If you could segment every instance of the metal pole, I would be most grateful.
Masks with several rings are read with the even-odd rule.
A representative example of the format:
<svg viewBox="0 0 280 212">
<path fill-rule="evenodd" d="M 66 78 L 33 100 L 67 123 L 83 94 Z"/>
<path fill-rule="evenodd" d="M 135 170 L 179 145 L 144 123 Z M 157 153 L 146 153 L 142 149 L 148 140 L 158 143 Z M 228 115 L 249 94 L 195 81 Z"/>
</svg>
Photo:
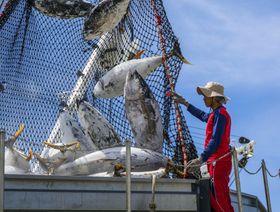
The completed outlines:
<svg viewBox="0 0 280 212">
<path fill-rule="evenodd" d="M 5 158 L 4 153 L 5 155 L 5 143 L 4 145 L 5 139 L 5 131 L 4 129 L 0 129 L 0 212 L 3 212 L 4 210 L 4 162 Z"/>
<path fill-rule="evenodd" d="M 234 168 L 235 180 L 237 195 L 238 202 L 238 206 L 239 212 L 243 212 L 242 200 L 241 191 L 240 179 L 239 175 L 238 166 L 238 162 L 237 153 L 235 148 L 233 148 L 233 151 L 232 156 Z"/>
<path fill-rule="evenodd" d="M 264 160 L 262 160 L 262 168 L 263 178 L 265 190 L 266 199 L 267 207 L 268 212 L 272 212 L 271 205 L 270 196 L 268 183 L 266 169 L 266 165 Z"/>
<path fill-rule="evenodd" d="M 126 202 L 127 212 L 131 212 L 131 142 L 128 140 L 126 140 Z"/>
</svg>

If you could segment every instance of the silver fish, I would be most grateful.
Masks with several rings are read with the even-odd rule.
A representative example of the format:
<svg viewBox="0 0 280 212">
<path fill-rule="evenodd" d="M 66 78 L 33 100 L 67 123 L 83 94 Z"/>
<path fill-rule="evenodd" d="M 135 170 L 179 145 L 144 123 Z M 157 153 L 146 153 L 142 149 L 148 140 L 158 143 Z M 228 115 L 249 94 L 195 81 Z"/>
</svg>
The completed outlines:
<svg viewBox="0 0 280 212">
<path fill-rule="evenodd" d="M 74 18 L 83 17 L 89 14 L 91 10 L 94 6 L 90 1 L 82 0 L 30 0 L 31 4 L 35 9 L 48 16 L 64 19 L 69 19 Z"/>
<path fill-rule="evenodd" d="M 123 91 L 126 77 L 127 73 L 131 70 L 136 70 L 144 79 L 151 73 L 159 66 L 162 64 L 162 56 L 154 56 L 150 57 L 141 59 L 133 59 L 122 63 L 116 66 L 106 73 L 96 84 L 93 91 L 94 96 L 100 98 L 111 98 L 123 95 Z M 190 63 L 182 56 L 179 45 L 176 41 L 174 47 L 174 48 L 167 58 L 169 58 L 175 55 L 176 56 L 186 63 Z"/>
<path fill-rule="evenodd" d="M 97 6 L 92 9 L 89 15 L 85 18 L 85 22 L 83 32 L 84 38 L 87 40 L 92 40 L 106 32 L 110 32 L 113 28 L 117 26 L 127 12 L 128 7 L 130 0 L 102 0 Z"/>
<path fill-rule="evenodd" d="M 68 144 L 72 143 L 76 141 L 80 142 L 80 145 L 81 151 L 94 151 L 98 149 L 94 143 L 92 143 L 89 137 L 83 131 L 77 120 L 66 110 L 65 110 L 63 111 L 62 111 L 59 118 L 61 129 L 63 135 L 61 140 L 63 144 Z"/>
<path fill-rule="evenodd" d="M 136 143 L 136 147 L 150 149 L 155 151 L 162 152 L 163 133 L 163 129 L 159 105 L 145 81 L 137 71 L 129 71 L 127 75 L 124 90 L 125 105 L 125 109 L 126 115 L 132 130 Z"/>
<path fill-rule="evenodd" d="M 46 142 L 44 143 L 48 145 L 42 150 L 41 157 L 45 159 L 55 160 L 58 158 L 62 158 L 68 161 L 72 161 L 77 158 L 84 155 L 97 150 L 98 149 L 95 145 L 82 129 L 78 122 L 70 113 L 66 108 L 60 111 L 58 120 L 59 120 L 61 134 L 61 143 L 51 144 L 57 148 L 50 148 L 51 146 Z M 79 142 L 80 150 L 78 151 L 74 148 L 64 152 L 65 146 L 70 145 L 76 143 L 74 142 Z"/>
<path fill-rule="evenodd" d="M 112 173 L 115 169 L 115 167 L 121 164 L 125 165 L 126 151 L 126 147 L 114 147 L 94 152 L 82 157 L 77 159 L 70 163 L 63 164 L 53 171 L 55 175 L 91 175 L 104 172 Z M 136 147 L 131 147 L 131 166 L 133 167 L 133 171 L 150 171 L 158 169 L 161 167 L 165 167 L 168 159 L 160 153 L 152 151 L 153 150 L 134 148 Z"/>
<path fill-rule="evenodd" d="M 95 108 L 89 103 L 88 102 L 81 100 L 83 101 L 78 102 L 78 108 L 77 112 L 79 120 L 81 125 L 85 130 L 86 134 L 91 138 L 92 142 L 96 145 L 98 149 L 102 149 L 119 145 L 121 144 L 121 141 L 118 135 L 115 131 L 113 127 L 103 115 Z"/>
</svg>

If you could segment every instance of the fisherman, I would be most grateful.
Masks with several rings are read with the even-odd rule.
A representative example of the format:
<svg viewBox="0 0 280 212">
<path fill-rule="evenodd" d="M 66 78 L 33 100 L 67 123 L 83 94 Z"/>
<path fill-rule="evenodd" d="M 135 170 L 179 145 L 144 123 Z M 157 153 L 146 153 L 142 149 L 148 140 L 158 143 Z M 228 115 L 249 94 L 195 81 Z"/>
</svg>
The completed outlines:
<svg viewBox="0 0 280 212">
<path fill-rule="evenodd" d="M 213 211 L 234 212 L 233 208 L 231 204 L 228 182 L 229 184 L 229 177 L 232 167 L 230 151 L 230 141 L 231 119 L 226 109 L 223 105 L 230 99 L 224 95 L 224 88 L 222 84 L 214 82 L 209 82 L 203 87 L 197 87 L 197 92 L 199 95 L 203 95 L 204 99 L 203 99 L 206 106 L 212 109 L 211 113 L 205 113 L 191 104 L 178 94 L 174 93 L 177 102 L 186 106 L 188 111 L 194 116 L 204 122 L 207 122 L 206 131 L 206 136 L 204 146 L 204 150 L 198 158 L 191 160 L 188 164 L 188 172 L 196 171 L 202 163 L 206 162 L 211 179 L 212 185 L 210 197 L 211 207 Z"/>
</svg>

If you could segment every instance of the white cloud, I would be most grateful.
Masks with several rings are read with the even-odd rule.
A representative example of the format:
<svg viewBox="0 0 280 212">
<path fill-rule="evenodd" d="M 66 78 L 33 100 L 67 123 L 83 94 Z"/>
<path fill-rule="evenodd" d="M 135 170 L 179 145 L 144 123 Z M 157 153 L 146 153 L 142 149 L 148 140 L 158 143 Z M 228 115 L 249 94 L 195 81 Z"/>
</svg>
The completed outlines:
<svg viewBox="0 0 280 212">
<path fill-rule="evenodd" d="M 233 86 L 237 83 L 245 83 L 251 86 L 277 84 L 280 79 L 280 61 L 278 58 L 280 54 L 280 30 L 279 26 L 280 18 L 280 14 L 271 13 L 260 14 L 252 11 L 248 11 L 237 4 L 233 7 L 227 5 L 223 2 L 198 0 L 194 1 L 186 0 L 180 1 L 181 3 L 172 5 L 172 8 L 177 10 L 175 15 L 170 17 L 176 33 L 180 35 L 179 38 L 182 44 L 183 51 L 186 55 L 190 55 L 189 59 L 194 65 L 190 67 L 184 67 L 184 69 L 194 72 L 205 81 L 211 77 L 215 76 L 217 80 Z M 181 74 L 187 78 L 189 72 Z"/>
</svg>

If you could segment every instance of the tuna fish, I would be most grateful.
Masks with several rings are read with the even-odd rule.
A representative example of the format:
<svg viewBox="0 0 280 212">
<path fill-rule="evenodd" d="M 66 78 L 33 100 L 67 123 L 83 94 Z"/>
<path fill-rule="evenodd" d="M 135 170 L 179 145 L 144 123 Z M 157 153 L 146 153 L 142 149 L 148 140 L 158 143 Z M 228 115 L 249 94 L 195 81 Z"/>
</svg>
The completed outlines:
<svg viewBox="0 0 280 212">
<path fill-rule="evenodd" d="M 124 89 L 125 107 L 125 112 L 133 133 L 136 147 L 150 149 L 158 152 L 162 152 L 163 134 L 163 129 L 161 117 L 160 112 L 160 108 L 158 103 L 155 99 L 150 89 L 144 80 L 141 76 L 137 71 L 129 71 L 127 75 Z"/>
<path fill-rule="evenodd" d="M 133 59 L 122 63 L 116 66 L 106 73 L 95 85 L 93 93 L 95 97 L 102 98 L 111 98 L 123 95 L 123 91 L 126 77 L 127 73 L 131 70 L 136 70 L 144 79 L 159 66 L 162 64 L 162 56 L 154 56 L 149 58 L 137 59 Z M 175 55 L 176 56 L 186 63 L 190 63 L 182 56 L 179 46 L 176 41 L 173 51 L 168 55 L 168 59 L 169 58 Z"/>
<path fill-rule="evenodd" d="M 62 140 L 61 140 L 63 144 L 70 144 L 76 141 L 80 142 L 80 147 L 81 151 L 94 151 L 98 149 L 96 146 L 85 133 L 80 126 L 77 120 L 66 110 L 65 110 L 61 112 L 60 117 L 60 123 L 62 134 L 63 132 Z"/>
<path fill-rule="evenodd" d="M 41 154 L 42 158 L 47 160 L 50 159 L 50 160 L 63 159 L 67 162 L 72 161 L 79 157 L 94 151 L 98 149 L 88 136 L 84 132 L 76 119 L 71 115 L 69 111 L 65 108 L 66 109 L 61 110 L 58 119 L 60 124 L 61 136 L 61 143 L 51 144 L 49 142 L 45 142 L 46 146 Z M 80 144 L 77 146 L 78 142 Z"/>
<path fill-rule="evenodd" d="M 78 102 L 78 108 L 77 112 L 79 120 L 81 125 L 85 130 L 86 134 L 91 138 L 92 142 L 96 145 L 98 149 L 102 149 L 119 145 L 121 144 L 121 141 L 118 135 L 115 131 L 113 127 L 103 115 L 95 108 L 87 102 L 82 100 L 83 101 Z"/>
<path fill-rule="evenodd" d="M 72 162 L 63 164 L 54 170 L 54 175 L 91 175 L 99 173 L 106 172 L 110 173 L 114 172 L 116 166 L 120 164 L 125 164 L 126 151 L 126 147 L 114 147 L 94 152 L 77 159 Z M 155 170 L 161 167 L 165 167 L 168 159 L 160 153 L 152 151 L 153 150 L 134 148 L 136 147 L 131 147 L 131 164 L 133 172 L 150 171 Z"/>
<path fill-rule="evenodd" d="M 31 5 L 37 10 L 44 14 L 48 16 L 64 19 L 69 19 L 74 18 L 83 17 L 89 14 L 91 10 L 94 6 L 91 2 L 84 0 L 30 0 Z"/>
<path fill-rule="evenodd" d="M 85 39 L 88 40 L 92 40 L 106 32 L 110 32 L 113 28 L 117 26 L 127 12 L 128 7 L 130 0 L 103 0 L 95 7 L 91 10 L 90 14 L 86 17 L 84 27 L 83 34 Z"/>
</svg>

